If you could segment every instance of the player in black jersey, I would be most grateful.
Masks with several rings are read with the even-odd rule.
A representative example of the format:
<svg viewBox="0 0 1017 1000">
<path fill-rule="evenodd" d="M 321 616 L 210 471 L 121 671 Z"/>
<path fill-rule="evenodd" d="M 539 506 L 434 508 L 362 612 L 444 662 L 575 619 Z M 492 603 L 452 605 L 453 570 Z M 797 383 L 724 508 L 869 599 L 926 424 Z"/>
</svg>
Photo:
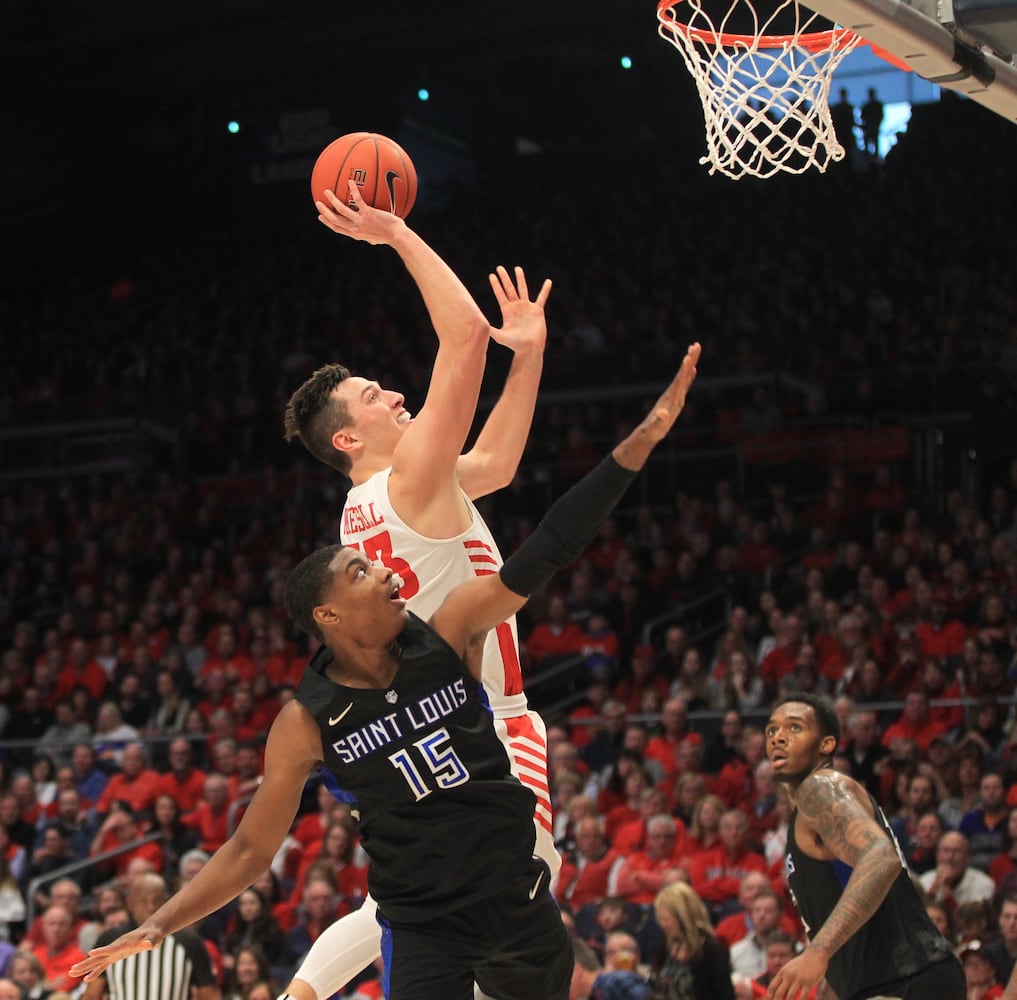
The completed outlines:
<svg viewBox="0 0 1017 1000">
<path fill-rule="evenodd" d="M 786 877 L 809 938 L 807 948 L 778 972 L 767 990 L 767 1000 L 795 1000 L 820 983 L 819 1000 L 869 1000 L 873 998 L 902 998 L 906 1000 L 965 1000 L 964 973 L 951 948 L 929 919 L 886 818 L 871 795 L 858 782 L 832 768 L 832 758 L 840 736 L 838 719 L 829 701 L 809 693 L 790 693 L 775 703 L 765 732 L 768 757 L 777 780 L 787 788 L 794 807 L 787 836 Z"/>
<path fill-rule="evenodd" d="M 534 857 L 533 794 L 512 775 L 505 747 L 497 737 L 480 678 L 485 633 L 524 606 L 526 598 L 581 553 L 678 416 L 695 375 L 700 347 L 690 346 L 678 374 L 640 425 L 596 468 L 553 505 L 539 526 L 495 574 L 480 576 L 452 589 L 427 624 L 408 613 L 399 594 L 399 580 L 390 569 L 370 563 L 361 551 L 333 545 L 311 554 L 296 567 L 286 584 L 286 606 L 297 625 L 323 642 L 304 674 L 296 698 L 281 710 L 268 735 L 263 779 L 235 833 L 191 881 L 138 928 L 90 954 L 71 971 L 91 982 L 115 961 L 158 945 L 165 936 L 228 903 L 268 867 L 296 815 L 305 781 L 313 771 L 323 769 L 337 794 L 351 803 L 370 862 L 369 883 L 383 929 L 388 1000 L 472 1000 L 475 981 L 494 1000 L 566 1000 L 573 964 L 570 941 L 550 892 L 547 865 Z"/>
</svg>

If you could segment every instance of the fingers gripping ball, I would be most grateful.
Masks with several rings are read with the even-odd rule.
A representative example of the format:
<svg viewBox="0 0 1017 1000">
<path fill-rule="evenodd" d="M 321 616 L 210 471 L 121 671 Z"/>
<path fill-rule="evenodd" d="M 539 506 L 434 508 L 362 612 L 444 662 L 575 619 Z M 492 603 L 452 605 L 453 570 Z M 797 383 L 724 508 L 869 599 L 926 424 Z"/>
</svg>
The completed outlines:
<svg viewBox="0 0 1017 1000">
<path fill-rule="evenodd" d="M 325 201 L 324 191 L 331 188 L 341 199 L 348 196 L 348 180 L 352 178 L 356 181 L 364 201 L 373 207 L 391 212 L 404 219 L 413 207 L 417 190 L 417 174 L 411 159 L 396 142 L 380 134 L 365 132 L 358 132 L 341 136 L 325 147 L 316 160 L 311 174 L 311 188 L 314 201 Z"/>
</svg>

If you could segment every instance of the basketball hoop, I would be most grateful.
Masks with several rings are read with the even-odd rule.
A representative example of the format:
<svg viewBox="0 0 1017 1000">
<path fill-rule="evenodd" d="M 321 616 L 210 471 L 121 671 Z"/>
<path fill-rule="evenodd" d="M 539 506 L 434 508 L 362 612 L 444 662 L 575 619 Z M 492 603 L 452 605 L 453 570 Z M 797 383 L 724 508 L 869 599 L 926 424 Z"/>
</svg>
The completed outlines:
<svg viewBox="0 0 1017 1000">
<path fill-rule="evenodd" d="M 776 0 L 773 11 L 762 17 L 750 0 L 719 0 L 716 11 L 727 10 L 713 17 L 704 9 L 704 0 L 658 0 L 658 33 L 679 51 L 696 83 L 704 111 L 708 154 L 699 161 L 735 180 L 747 176 L 766 178 L 780 172 L 799 174 L 814 166 L 822 172 L 846 155 L 834 131 L 829 102 L 832 73 L 844 58 L 863 38 L 844 28 L 819 29 L 819 15 L 802 8 L 796 0 Z M 744 34 L 728 30 L 740 19 Z M 687 19 L 679 20 L 675 11 L 681 7 Z"/>
</svg>

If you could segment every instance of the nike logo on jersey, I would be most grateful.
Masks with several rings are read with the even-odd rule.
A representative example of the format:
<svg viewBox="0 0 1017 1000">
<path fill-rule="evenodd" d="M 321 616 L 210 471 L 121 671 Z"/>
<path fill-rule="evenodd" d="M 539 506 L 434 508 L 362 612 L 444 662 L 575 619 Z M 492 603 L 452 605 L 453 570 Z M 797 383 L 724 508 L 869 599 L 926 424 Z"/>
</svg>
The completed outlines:
<svg viewBox="0 0 1017 1000">
<path fill-rule="evenodd" d="M 330 717 L 328 721 L 329 726 L 335 726 L 344 718 L 353 707 L 353 703 L 350 703 L 345 710 L 335 717 Z"/>
<path fill-rule="evenodd" d="M 542 880 L 544 876 L 543 870 L 539 875 L 533 887 L 529 893 L 529 899 L 534 900 L 540 886 Z"/>
</svg>

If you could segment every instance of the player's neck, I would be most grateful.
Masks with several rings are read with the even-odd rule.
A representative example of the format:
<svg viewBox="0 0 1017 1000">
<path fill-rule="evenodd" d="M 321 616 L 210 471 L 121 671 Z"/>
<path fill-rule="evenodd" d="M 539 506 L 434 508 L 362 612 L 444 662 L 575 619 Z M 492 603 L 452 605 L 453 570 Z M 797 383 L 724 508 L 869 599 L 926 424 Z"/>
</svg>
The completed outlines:
<svg viewBox="0 0 1017 1000">
<path fill-rule="evenodd" d="M 785 786 L 786 790 L 793 805 L 795 804 L 797 792 L 801 785 L 812 776 L 824 772 L 830 772 L 832 769 L 832 762 L 824 758 L 819 760 L 810 770 L 807 774 L 803 775 L 800 779 L 788 782 Z"/>
<path fill-rule="evenodd" d="M 353 465 L 350 472 L 350 477 L 355 487 L 367 482 L 374 475 L 392 466 L 393 455 L 389 454 L 368 454 L 364 453 Z"/>
<path fill-rule="evenodd" d="M 403 647 L 395 640 L 390 643 L 377 646 L 362 646 L 352 642 L 339 644 L 330 648 L 333 655 L 333 663 L 325 670 L 331 680 L 346 687 L 371 689 L 386 688 L 392 684 L 398 671 Z"/>
</svg>

